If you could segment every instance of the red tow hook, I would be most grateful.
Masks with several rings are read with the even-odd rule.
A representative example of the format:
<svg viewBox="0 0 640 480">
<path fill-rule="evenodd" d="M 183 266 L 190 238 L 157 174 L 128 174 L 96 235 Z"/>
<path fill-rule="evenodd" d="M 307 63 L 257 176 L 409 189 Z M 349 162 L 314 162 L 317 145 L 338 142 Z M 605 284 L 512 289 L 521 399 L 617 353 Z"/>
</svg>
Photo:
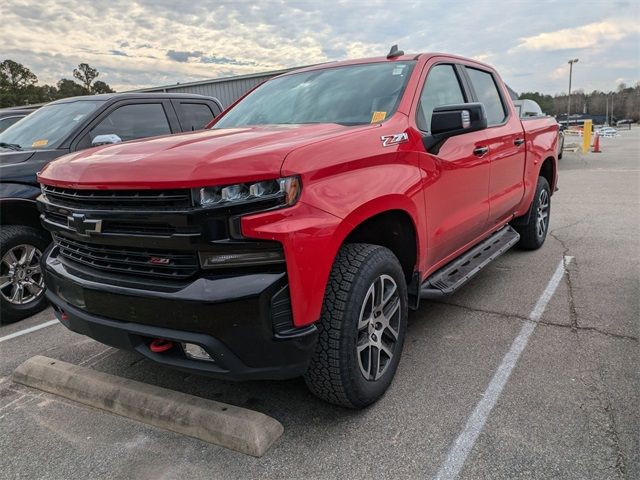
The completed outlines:
<svg viewBox="0 0 640 480">
<path fill-rule="evenodd" d="M 162 353 L 166 352 L 174 347 L 174 342 L 163 339 L 158 338 L 151 341 L 149 348 L 152 352 L 157 353 Z"/>
</svg>

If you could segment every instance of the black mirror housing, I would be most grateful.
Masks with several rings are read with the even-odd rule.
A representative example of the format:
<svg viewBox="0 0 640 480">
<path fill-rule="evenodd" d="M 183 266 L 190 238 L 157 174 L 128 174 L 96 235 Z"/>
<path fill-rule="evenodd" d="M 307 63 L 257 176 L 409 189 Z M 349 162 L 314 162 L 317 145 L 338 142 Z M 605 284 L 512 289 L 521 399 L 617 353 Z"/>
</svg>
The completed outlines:
<svg viewBox="0 0 640 480">
<path fill-rule="evenodd" d="M 458 135 L 473 132 L 487 128 L 487 119 L 484 107 L 482 103 L 467 103 L 463 104 L 445 105 L 434 108 L 431 119 L 430 134 L 424 137 L 425 148 L 431 153 L 436 153 L 447 138 Z"/>
</svg>

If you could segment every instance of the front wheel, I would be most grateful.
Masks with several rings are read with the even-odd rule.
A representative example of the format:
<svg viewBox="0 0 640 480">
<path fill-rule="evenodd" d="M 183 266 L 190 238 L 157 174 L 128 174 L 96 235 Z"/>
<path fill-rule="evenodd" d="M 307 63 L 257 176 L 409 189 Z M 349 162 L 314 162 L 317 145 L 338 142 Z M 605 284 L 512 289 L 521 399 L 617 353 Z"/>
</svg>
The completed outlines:
<svg viewBox="0 0 640 480">
<path fill-rule="evenodd" d="M 342 247 L 335 260 L 327 287 L 320 321 L 318 342 L 305 378 L 308 387 L 314 394 L 331 403 L 351 408 L 362 408 L 378 400 L 391 384 L 401 356 L 406 330 L 408 311 L 407 289 L 404 274 L 397 258 L 389 249 L 380 246 L 367 244 L 349 244 Z"/>
<path fill-rule="evenodd" d="M 527 223 L 513 226 L 520 235 L 520 239 L 518 243 L 519 247 L 526 250 L 534 250 L 540 248 L 544 243 L 548 232 L 551 209 L 551 195 L 549 183 L 544 177 L 539 177 L 535 194 Z"/>
<path fill-rule="evenodd" d="M 3 226 L 0 235 L 0 323 L 7 323 L 21 319 L 39 312 L 48 304 L 44 294 L 44 278 L 41 270 L 40 259 L 49 242 L 40 231 L 30 227 L 17 225 Z"/>
</svg>

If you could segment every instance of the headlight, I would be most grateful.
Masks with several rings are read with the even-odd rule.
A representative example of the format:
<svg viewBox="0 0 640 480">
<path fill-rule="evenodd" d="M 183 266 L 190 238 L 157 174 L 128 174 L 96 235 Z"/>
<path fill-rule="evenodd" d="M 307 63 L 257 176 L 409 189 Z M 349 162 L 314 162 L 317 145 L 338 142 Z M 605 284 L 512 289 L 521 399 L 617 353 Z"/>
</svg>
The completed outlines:
<svg viewBox="0 0 640 480">
<path fill-rule="evenodd" d="M 279 179 L 262 181 L 253 183 L 247 183 L 222 186 L 205 187 L 193 189 L 193 194 L 196 206 L 207 207 L 224 206 L 245 203 L 267 201 L 271 200 L 282 206 L 289 206 L 294 204 L 300 195 L 301 187 L 300 177 L 294 176 Z"/>
</svg>

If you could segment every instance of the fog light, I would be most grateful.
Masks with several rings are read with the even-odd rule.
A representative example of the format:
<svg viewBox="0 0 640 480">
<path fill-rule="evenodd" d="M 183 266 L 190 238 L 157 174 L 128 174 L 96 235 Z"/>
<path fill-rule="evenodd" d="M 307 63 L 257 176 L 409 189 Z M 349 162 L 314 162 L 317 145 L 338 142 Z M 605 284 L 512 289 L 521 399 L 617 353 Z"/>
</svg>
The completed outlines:
<svg viewBox="0 0 640 480">
<path fill-rule="evenodd" d="M 218 254 L 199 252 L 200 261 L 202 268 L 215 268 L 231 266 L 237 266 L 258 265 L 279 263 L 284 262 L 284 256 L 282 251 L 268 251 L 264 251 L 227 253 L 223 254 Z"/>
<path fill-rule="evenodd" d="M 196 344 L 188 343 L 183 343 L 182 346 L 186 356 L 190 359 L 197 360 L 214 361 L 214 359 L 200 346 Z"/>
</svg>

